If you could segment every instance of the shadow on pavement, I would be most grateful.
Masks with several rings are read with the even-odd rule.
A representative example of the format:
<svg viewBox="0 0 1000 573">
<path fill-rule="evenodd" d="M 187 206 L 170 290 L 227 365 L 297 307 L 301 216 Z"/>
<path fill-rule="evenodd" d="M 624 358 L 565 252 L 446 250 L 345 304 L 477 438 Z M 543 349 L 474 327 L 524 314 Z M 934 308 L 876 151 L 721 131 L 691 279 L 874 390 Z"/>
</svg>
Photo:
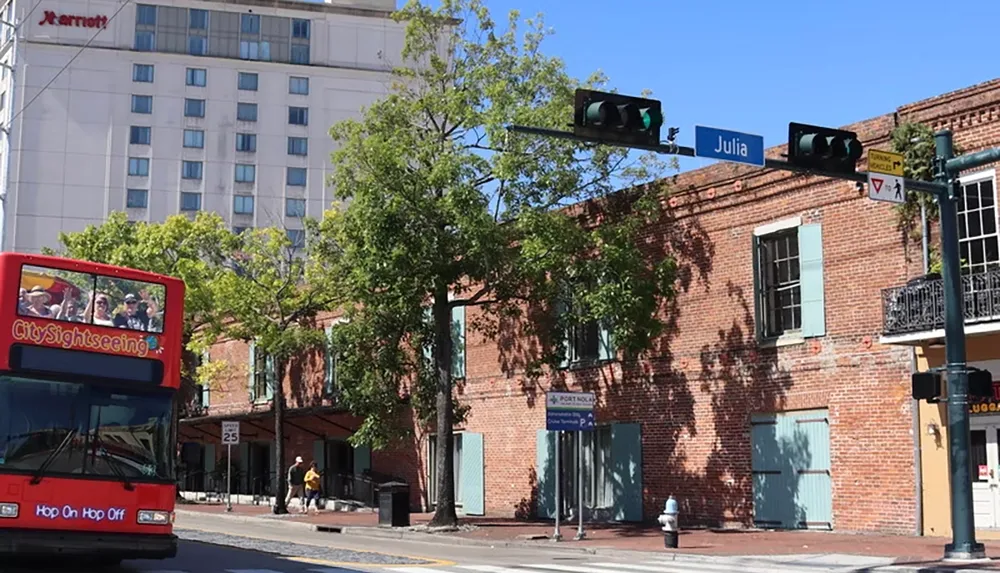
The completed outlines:
<svg viewBox="0 0 1000 573">
<path fill-rule="evenodd" d="M 38 561 L 0 564 L 0 573 L 33 573 L 40 572 L 63 573 L 142 573 L 147 572 L 222 573 L 228 570 L 245 570 L 254 571 L 269 570 L 284 573 L 315 573 L 326 570 L 330 573 L 363 573 L 365 564 L 351 565 L 336 565 L 311 558 L 309 562 L 299 561 L 292 557 L 257 551 L 190 541 L 182 541 L 176 558 L 169 560 L 147 560 L 127 561 L 118 566 L 104 566 L 92 563 L 87 563 L 80 559 L 42 562 Z M 386 564 L 372 562 L 370 567 L 380 567 Z"/>
</svg>

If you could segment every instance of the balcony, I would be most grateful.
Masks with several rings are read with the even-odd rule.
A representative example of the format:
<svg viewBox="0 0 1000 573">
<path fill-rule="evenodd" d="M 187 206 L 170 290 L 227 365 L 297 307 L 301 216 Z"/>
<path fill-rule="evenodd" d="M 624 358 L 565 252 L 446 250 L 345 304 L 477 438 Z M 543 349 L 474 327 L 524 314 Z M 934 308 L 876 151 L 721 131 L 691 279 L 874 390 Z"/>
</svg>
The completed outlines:
<svg viewBox="0 0 1000 573">
<path fill-rule="evenodd" d="M 944 320 L 944 296 L 943 281 L 938 274 L 930 274 L 910 280 L 903 286 L 882 289 L 883 323 L 882 343 L 904 344 L 943 338 Z M 964 312 L 967 334 L 985 333 L 1000 329 L 1000 311 L 1000 269 L 962 276 L 964 296 Z"/>
</svg>

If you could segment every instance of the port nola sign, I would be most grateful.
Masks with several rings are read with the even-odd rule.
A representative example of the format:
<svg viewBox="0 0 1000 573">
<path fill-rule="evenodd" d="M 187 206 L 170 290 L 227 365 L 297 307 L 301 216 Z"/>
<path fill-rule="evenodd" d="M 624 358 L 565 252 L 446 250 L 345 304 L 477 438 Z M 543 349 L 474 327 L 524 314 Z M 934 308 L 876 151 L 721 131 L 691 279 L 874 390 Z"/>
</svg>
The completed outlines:
<svg viewBox="0 0 1000 573">
<path fill-rule="evenodd" d="M 591 392 L 547 392 L 546 397 L 546 427 L 548 431 L 569 431 L 592 430 L 595 424 L 595 418 L 593 410 L 596 402 L 595 394 Z"/>
</svg>

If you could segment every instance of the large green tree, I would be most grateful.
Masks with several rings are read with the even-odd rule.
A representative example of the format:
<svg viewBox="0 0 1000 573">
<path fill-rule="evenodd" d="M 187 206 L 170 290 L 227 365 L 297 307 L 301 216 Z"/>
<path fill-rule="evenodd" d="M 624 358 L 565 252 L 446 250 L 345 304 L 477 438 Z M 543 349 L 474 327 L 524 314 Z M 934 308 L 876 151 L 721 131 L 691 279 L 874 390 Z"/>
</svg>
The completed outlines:
<svg viewBox="0 0 1000 573">
<path fill-rule="evenodd" d="M 634 356 L 647 348 L 662 326 L 656 312 L 674 282 L 674 261 L 653 258 L 636 246 L 640 232 L 657 217 L 661 189 L 645 185 L 664 167 L 651 156 L 635 157 L 618 148 L 590 146 L 571 141 L 509 135 L 503 126 L 513 123 L 563 130 L 572 119 L 574 89 L 602 86 L 606 79 L 598 73 L 582 84 L 569 76 L 561 60 L 544 55 L 540 47 L 546 34 L 541 17 L 527 20 L 525 30 L 516 11 L 498 28 L 481 0 L 443 0 L 436 10 L 412 0 L 395 15 L 406 24 L 405 45 L 389 95 L 365 110 L 361 118 L 336 124 L 330 132 L 340 146 L 333 156 L 333 190 L 342 203 L 324 217 L 317 242 L 339 291 L 347 297 L 346 323 L 334 330 L 339 354 L 337 379 L 342 403 L 365 420 L 352 439 L 382 448 L 401 427 L 411 404 L 426 424 L 436 416 L 437 500 L 433 526 L 456 525 L 452 429 L 464 412 L 453 396 L 452 347 L 452 310 L 457 307 L 479 307 L 478 331 L 497 337 L 501 321 L 526 318 L 526 309 L 551 309 L 558 300 L 567 312 L 551 313 L 548 321 L 521 321 L 533 336 L 546 342 L 525 369 L 534 375 L 561 361 L 567 328 L 599 320 L 611 325 L 614 346 Z"/>
<path fill-rule="evenodd" d="M 275 469 L 277 477 L 274 513 L 287 513 L 285 497 L 287 483 L 284 467 L 284 427 L 285 393 L 284 376 L 290 360 L 325 344 L 325 335 L 316 326 L 317 314 L 334 306 L 336 292 L 325 279 L 328 275 L 322 272 L 311 241 L 299 246 L 293 244 L 284 230 L 273 228 L 247 230 L 239 235 L 239 248 L 225 272 L 210 284 L 220 313 L 229 319 L 219 331 L 233 338 L 254 344 L 254 376 L 263 375 L 266 383 L 271 389 L 271 405 L 275 423 Z M 257 359 L 264 364 L 265 373 L 257 372 Z"/>
</svg>

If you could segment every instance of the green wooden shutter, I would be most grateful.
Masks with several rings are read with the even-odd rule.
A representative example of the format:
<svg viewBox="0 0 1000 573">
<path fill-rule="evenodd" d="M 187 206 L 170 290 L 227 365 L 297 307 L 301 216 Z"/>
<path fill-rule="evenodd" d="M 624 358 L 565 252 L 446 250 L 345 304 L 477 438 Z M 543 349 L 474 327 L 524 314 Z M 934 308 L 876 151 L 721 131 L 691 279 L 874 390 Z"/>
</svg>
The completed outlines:
<svg viewBox="0 0 1000 573">
<path fill-rule="evenodd" d="M 266 392 L 265 399 L 270 400 L 274 398 L 274 393 L 277 386 L 278 378 L 278 374 L 276 371 L 276 366 L 272 356 L 268 355 L 266 358 L 265 368 L 266 386 Z"/>
<path fill-rule="evenodd" d="M 466 306 L 458 306 L 453 308 L 451 312 L 452 332 L 452 375 L 454 379 L 461 379 L 466 377 Z"/>
<path fill-rule="evenodd" d="M 479 433 L 463 432 L 462 436 L 461 457 L 460 465 L 461 499 L 464 513 L 468 515 L 485 515 L 484 466 L 484 448 L 483 435 Z"/>
<path fill-rule="evenodd" d="M 252 340 L 248 345 L 248 355 L 249 359 L 248 374 L 248 397 L 251 402 L 256 401 L 257 397 L 255 393 L 255 385 L 256 363 L 255 357 L 256 345 Z"/>
<path fill-rule="evenodd" d="M 215 444 L 204 444 L 204 470 L 206 478 L 205 485 L 206 489 L 210 488 L 211 485 L 208 479 L 215 470 L 216 468 L 216 451 Z"/>
<path fill-rule="evenodd" d="M 326 339 L 325 367 L 324 390 L 326 394 L 333 394 L 335 390 L 335 383 L 336 357 L 333 342 L 333 326 L 329 325 L 325 327 Z"/>
<path fill-rule="evenodd" d="M 365 445 L 355 446 L 353 451 L 354 461 L 354 469 L 355 475 L 361 475 L 363 472 L 371 469 L 371 451 L 369 446 Z"/>
<path fill-rule="evenodd" d="M 603 361 L 614 360 L 616 357 L 616 352 L 613 343 L 611 330 L 610 326 L 607 322 L 601 321 L 598 326 L 598 343 L 599 360 Z"/>
<path fill-rule="evenodd" d="M 800 266 L 800 278 L 802 323 L 801 332 L 804 337 L 817 337 L 825 335 L 825 307 L 822 234 L 821 223 L 800 225 L 798 235 Z"/>
<path fill-rule="evenodd" d="M 641 426 L 636 423 L 625 423 L 621 424 L 613 424 L 611 428 L 611 450 L 614 491 L 614 505 L 615 519 L 619 521 L 639 522 L 643 520 L 642 488 L 642 459 Z"/>
<path fill-rule="evenodd" d="M 555 450 L 557 433 L 542 429 L 536 431 L 536 487 L 537 491 L 536 500 L 536 513 L 539 518 L 555 519 L 555 497 Z"/>
<path fill-rule="evenodd" d="M 247 475 L 249 471 L 249 443 L 241 440 L 238 450 L 239 459 L 237 463 L 238 469 L 245 475 Z"/>
<path fill-rule="evenodd" d="M 313 459 L 317 464 L 317 468 L 321 471 L 325 470 L 325 440 L 315 440 L 313 443 Z"/>
</svg>

